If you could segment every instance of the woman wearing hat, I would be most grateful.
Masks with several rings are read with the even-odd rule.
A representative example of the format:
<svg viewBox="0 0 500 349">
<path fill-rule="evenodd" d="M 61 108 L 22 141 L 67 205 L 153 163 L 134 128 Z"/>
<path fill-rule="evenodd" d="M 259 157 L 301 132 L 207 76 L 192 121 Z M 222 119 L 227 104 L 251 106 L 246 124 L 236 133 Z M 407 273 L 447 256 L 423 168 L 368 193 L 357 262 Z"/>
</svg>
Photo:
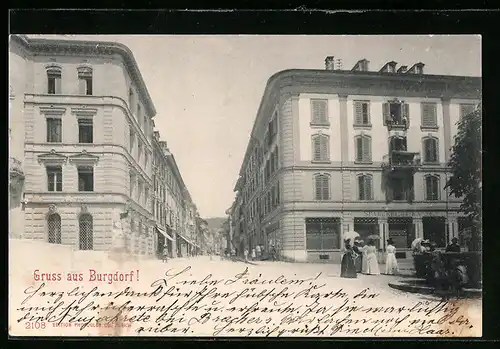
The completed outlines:
<svg viewBox="0 0 500 349">
<path fill-rule="evenodd" d="M 356 254 L 353 249 L 351 245 L 351 239 L 346 239 L 344 242 L 345 246 L 344 247 L 344 253 L 341 262 L 341 277 L 346 278 L 357 278 L 356 267 L 355 269 L 354 259 L 356 258 Z"/>
<path fill-rule="evenodd" d="M 387 241 L 387 245 L 386 249 L 387 255 L 386 254 L 385 272 L 386 274 L 391 275 L 398 273 L 398 265 L 397 260 L 395 255 L 396 249 L 393 241 L 390 237 Z"/>
</svg>

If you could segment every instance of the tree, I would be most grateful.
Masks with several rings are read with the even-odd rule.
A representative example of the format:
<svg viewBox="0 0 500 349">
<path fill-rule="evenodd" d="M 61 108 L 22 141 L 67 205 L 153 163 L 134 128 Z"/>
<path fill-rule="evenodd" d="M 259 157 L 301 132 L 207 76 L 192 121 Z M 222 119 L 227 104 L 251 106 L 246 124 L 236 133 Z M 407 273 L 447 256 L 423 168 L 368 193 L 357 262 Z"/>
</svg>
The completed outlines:
<svg viewBox="0 0 500 349">
<path fill-rule="evenodd" d="M 449 194 L 462 199 L 459 211 L 463 212 L 469 221 L 471 227 L 470 232 L 470 241 L 469 248 L 472 250 L 480 250 L 481 226 L 482 211 L 481 198 L 481 141 L 482 119 L 482 109 L 480 104 L 472 113 L 466 116 L 462 117 L 458 124 L 458 131 L 454 138 L 455 143 L 452 149 L 452 153 L 448 165 L 451 169 L 451 177 L 449 178 L 445 187 L 450 189 Z"/>
</svg>

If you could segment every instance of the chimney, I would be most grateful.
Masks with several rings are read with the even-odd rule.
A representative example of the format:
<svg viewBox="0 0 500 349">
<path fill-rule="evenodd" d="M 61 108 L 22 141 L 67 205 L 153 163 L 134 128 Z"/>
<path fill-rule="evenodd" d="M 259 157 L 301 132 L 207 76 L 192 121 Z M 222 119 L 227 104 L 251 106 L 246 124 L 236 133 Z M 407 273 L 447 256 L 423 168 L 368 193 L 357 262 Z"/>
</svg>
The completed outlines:
<svg viewBox="0 0 500 349">
<path fill-rule="evenodd" d="M 153 134 L 155 140 L 158 141 L 159 141 L 160 137 L 159 131 L 154 131 Z"/>
<path fill-rule="evenodd" d="M 342 70 L 343 68 L 343 63 L 342 59 L 338 58 L 335 61 L 335 69 L 338 70 Z"/>
<path fill-rule="evenodd" d="M 403 74 L 407 72 L 407 67 L 408 66 L 404 65 L 400 67 L 397 71 L 398 74 Z"/>
<path fill-rule="evenodd" d="M 335 57 L 333 56 L 327 56 L 325 60 L 325 69 L 328 70 L 335 70 Z"/>
</svg>

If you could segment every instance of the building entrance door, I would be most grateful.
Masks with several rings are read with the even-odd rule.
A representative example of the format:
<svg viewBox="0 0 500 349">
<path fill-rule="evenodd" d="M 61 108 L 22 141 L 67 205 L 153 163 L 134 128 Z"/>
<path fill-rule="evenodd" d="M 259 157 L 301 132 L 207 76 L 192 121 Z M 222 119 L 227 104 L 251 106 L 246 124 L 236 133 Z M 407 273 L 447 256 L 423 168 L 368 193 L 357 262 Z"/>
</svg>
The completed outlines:
<svg viewBox="0 0 500 349">
<path fill-rule="evenodd" d="M 393 240 L 396 249 L 404 249 L 411 248 L 411 244 L 415 237 L 415 231 L 412 218 L 410 217 L 389 217 L 388 220 L 389 238 Z"/>
</svg>

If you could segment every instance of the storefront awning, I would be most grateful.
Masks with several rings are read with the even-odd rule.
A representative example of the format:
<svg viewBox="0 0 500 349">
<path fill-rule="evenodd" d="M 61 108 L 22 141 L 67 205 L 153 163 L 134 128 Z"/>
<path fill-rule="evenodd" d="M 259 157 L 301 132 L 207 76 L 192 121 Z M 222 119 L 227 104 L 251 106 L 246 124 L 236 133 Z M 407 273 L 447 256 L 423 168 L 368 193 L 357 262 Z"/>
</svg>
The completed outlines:
<svg viewBox="0 0 500 349">
<path fill-rule="evenodd" d="M 176 234 L 189 244 L 195 247 L 200 248 L 200 247 L 188 239 L 182 235 L 180 234 Z"/>
<path fill-rule="evenodd" d="M 156 229 L 169 240 L 173 242 L 174 240 L 164 229 L 157 225 L 156 224 Z"/>
</svg>

